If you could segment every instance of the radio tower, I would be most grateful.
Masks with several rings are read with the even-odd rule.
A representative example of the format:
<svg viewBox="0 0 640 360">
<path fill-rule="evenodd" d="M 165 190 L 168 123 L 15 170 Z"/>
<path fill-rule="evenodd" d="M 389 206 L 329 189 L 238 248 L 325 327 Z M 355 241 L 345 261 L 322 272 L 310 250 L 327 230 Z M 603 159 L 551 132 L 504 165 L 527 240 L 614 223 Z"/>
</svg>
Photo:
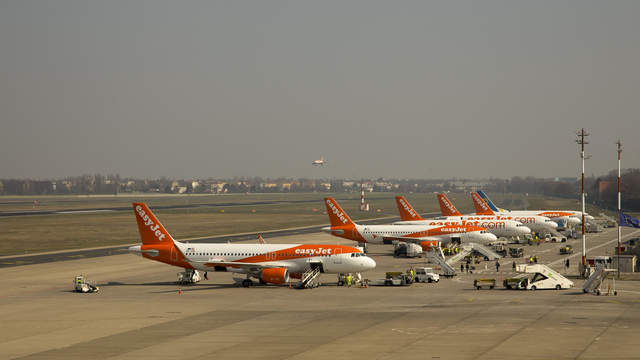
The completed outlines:
<svg viewBox="0 0 640 360">
<path fill-rule="evenodd" d="M 585 132 L 583 127 L 577 134 L 578 137 L 576 141 L 581 147 L 581 152 L 580 154 L 582 166 L 581 187 L 581 197 L 582 215 L 581 213 L 582 223 L 581 225 L 582 229 L 582 253 L 581 272 L 583 275 L 586 268 L 586 247 L 585 224 L 585 203 L 584 180 L 585 157 L 585 153 L 584 146 L 589 143 L 585 139 L 585 137 L 591 135 Z"/>
<path fill-rule="evenodd" d="M 617 243 L 617 263 L 618 277 L 620 270 L 620 266 L 619 262 L 620 260 L 619 256 L 621 251 L 621 228 L 620 224 L 621 212 L 621 155 L 622 149 L 621 140 L 618 140 L 617 143 L 618 164 L 618 176 L 617 180 L 618 190 L 618 219 L 617 238 L 618 242 Z"/>
<path fill-rule="evenodd" d="M 369 211 L 369 205 L 367 204 L 365 204 L 365 195 L 364 186 L 364 182 L 361 182 L 361 198 L 360 211 Z"/>
</svg>

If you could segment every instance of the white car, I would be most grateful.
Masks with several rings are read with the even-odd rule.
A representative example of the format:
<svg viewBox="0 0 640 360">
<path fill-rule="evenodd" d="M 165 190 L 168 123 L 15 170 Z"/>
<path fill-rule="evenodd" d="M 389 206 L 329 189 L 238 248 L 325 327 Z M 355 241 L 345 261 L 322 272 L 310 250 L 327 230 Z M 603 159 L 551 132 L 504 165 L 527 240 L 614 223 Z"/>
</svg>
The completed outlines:
<svg viewBox="0 0 640 360">
<path fill-rule="evenodd" d="M 427 283 L 435 282 L 439 282 L 440 276 L 439 278 L 439 274 L 435 273 L 432 268 L 418 267 L 419 268 L 415 268 L 414 277 L 414 281 L 417 282 L 429 282 Z"/>
</svg>

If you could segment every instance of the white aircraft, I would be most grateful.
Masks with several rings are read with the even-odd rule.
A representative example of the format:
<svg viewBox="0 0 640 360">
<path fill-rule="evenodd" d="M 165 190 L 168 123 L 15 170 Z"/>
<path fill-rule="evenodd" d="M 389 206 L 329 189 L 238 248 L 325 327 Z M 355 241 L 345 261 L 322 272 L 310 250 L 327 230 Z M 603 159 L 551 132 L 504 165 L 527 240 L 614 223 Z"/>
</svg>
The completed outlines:
<svg viewBox="0 0 640 360">
<path fill-rule="evenodd" d="M 327 163 L 322 156 L 319 160 L 314 160 L 312 163 L 312 165 L 317 166 L 323 166 Z"/>
<path fill-rule="evenodd" d="M 419 244 L 426 250 L 433 246 L 435 240 L 443 243 L 452 242 L 469 242 L 490 243 L 498 239 L 495 235 L 486 232 L 486 228 L 470 224 L 460 225 L 440 225 L 436 226 L 420 225 L 408 225 L 404 226 L 390 225 L 359 225 L 353 222 L 333 198 L 324 198 L 325 203 L 330 220 L 331 226 L 321 229 L 332 234 L 332 235 L 363 243 L 392 244 L 394 240 Z"/>
<path fill-rule="evenodd" d="M 283 244 L 227 244 L 209 243 L 187 244 L 175 241 L 147 206 L 143 203 L 132 203 L 142 241 L 143 244 L 129 247 L 129 251 L 149 259 L 190 270 L 211 271 L 227 271 L 244 274 L 248 277 L 242 282 L 243 286 L 248 287 L 253 284 L 252 277 L 258 279 L 261 283 L 282 284 L 289 282 L 290 278 L 300 278 L 301 274 L 313 268 L 318 268 L 325 273 L 351 273 L 362 272 L 374 269 L 376 265 L 375 261 L 364 254 L 361 249 L 349 246 L 339 245 Z"/>
<path fill-rule="evenodd" d="M 508 213 L 496 213 L 490 209 L 488 205 L 480 197 L 477 193 L 472 193 L 471 195 L 476 211 L 476 216 L 495 216 L 501 219 L 510 219 L 521 222 L 531 228 L 533 231 L 542 233 L 558 229 L 558 223 L 545 216 L 530 214 L 522 214 L 518 213 L 514 214 Z M 449 201 L 443 194 L 444 200 Z"/>
<path fill-rule="evenodd" d="M 535 215 L 547 217 L 557 222 L 565 222 L 569 225 L 573 226 L 581 224 L 581 218 L 582 214 L 580 211 L 566 210 L 508 210 L 497 207 L 488 197 L 483 191 L 480 190 L 476 192 L 489 207 L 492 210 L 496 213 L 513 215 L 514 216 L 524 216 Z M 585 212 L 585 218 L 591 220 L 595 219 L 590 215 Z"/>
<path fill-rule="evenodd" d="M 458 216 L 442 217 L 435 219 L 425 219 L 420 216 L 403 196 L 396 196 L 396 201 L 400 215 L 402 221 L 394 222 L 393 225 L 420 225 L 439 226 L 448 225 L 457 226 L 469 224 L 486 228 L 487 232 L 491 233 L 499 237 L 514 237 L 527 235 L 531 233 L 531 229 L 520 222 L 514 220 L 498 219 L 494 216 Z"/>
</svg>

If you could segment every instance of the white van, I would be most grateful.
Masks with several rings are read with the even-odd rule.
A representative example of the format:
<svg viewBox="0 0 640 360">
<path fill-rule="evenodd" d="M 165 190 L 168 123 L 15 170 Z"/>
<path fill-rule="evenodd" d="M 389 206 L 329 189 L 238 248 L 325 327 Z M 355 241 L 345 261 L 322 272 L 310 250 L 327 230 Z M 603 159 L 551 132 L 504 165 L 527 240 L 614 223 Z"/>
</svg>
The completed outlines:
<svg viewBox="0 0 640 360">
<path fill-rule="evenodd" d="M 417 282 L 429 282 L 427 283 L 435 282 L 439 282 L 439 274 L 435 273 L 432 268 L 420 267 L 416 268 L 415 267 L 414 277 L 414 281 Z"/>
</svg>

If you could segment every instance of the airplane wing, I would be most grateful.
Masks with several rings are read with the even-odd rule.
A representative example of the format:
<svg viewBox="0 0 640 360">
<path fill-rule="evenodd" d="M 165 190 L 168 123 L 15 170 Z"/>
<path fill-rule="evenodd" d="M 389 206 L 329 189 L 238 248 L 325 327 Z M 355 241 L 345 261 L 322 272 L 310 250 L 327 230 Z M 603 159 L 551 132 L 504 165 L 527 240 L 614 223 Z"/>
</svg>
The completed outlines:
<svg viewBox="0 0 640 360">
<path fill-rule="evenodd" d="M 433 237 L 421 237 L 417 238 L 411 237 L 405 237 L 387 236 L 383 236 L 383 240 L 390 241 L 399 241 L 403 242 L 414 243 L 419 245 L 426 241 L 439 241 L 441 240 Z"/>
<path fill-rule="evenodd" d="M 249 272 L 257 272 L 261 270 L 267 268 L 287 268 L 290 266 L 288 264 L 278 263 L 272 263 L 268 264 L 260 263 L 236 262 L 212 259 L 208 261 L 191 261 L 191 263 L 201 265 L 205 267 L 213 268 L 217 266 L 220 266 L 241 268 Z"/>
</svg>

